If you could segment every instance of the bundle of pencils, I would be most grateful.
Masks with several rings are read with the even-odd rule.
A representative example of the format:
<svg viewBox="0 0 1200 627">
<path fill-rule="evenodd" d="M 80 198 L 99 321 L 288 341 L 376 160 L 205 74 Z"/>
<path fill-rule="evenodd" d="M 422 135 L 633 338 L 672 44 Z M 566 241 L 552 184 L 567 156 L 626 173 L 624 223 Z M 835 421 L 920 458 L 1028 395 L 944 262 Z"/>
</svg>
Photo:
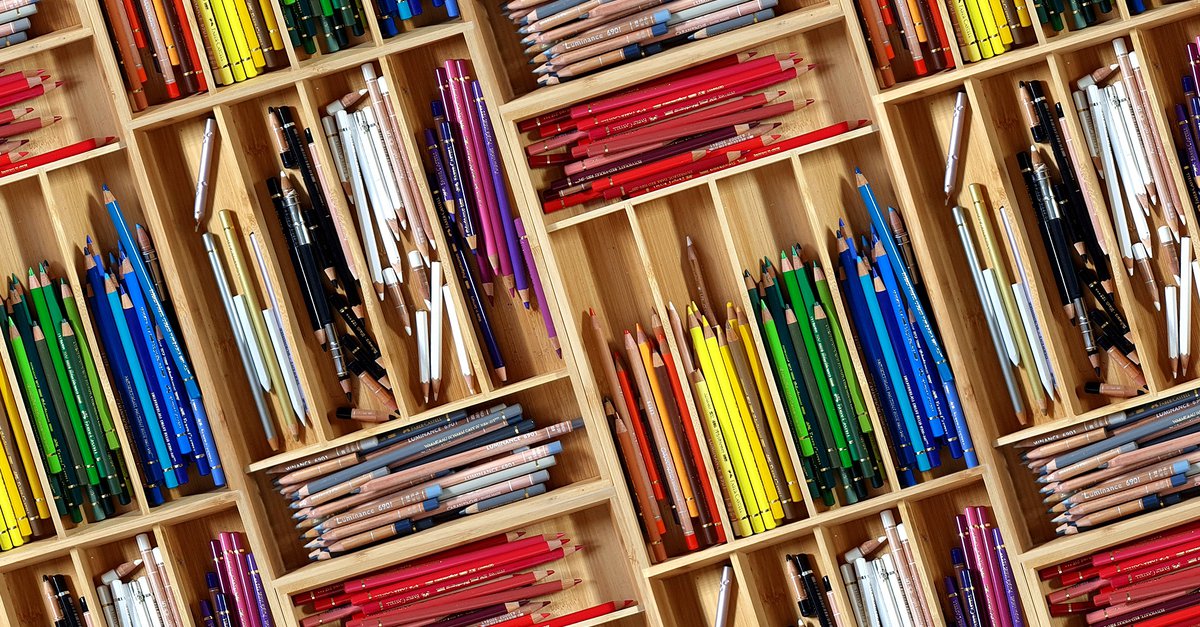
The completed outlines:
<svg viewBox="0 0 1200 627">
<path fill-rule="evenodd" d="M 141 558 L 124 562 L 98 576 L 96 588 L 106 622 L 113 627 L 137 627 L 139 619 L 156 618 L 165 626 L 174 625 L 180 627 L 184 625 L 173 595 L 175 586 L 164 564 L 160 547 L 153 546 L 148 534 L 140 533 L 135 538 Z M 135 578 L 130 577 L 142 566 L 146 567 L 145 575 Z"/>
<path fill-rule="evenodd" d="M 988 508 L 981 506 L 970 506 L 963 508 L 963 513 L 955 516 L 960 544 L 949 551 L 954 573 L 943 577 L 943 584 L 948 613 L 957 627 L 967 627 L 971 625 L 1008 625 L 1023 627 L 1026 623 L 1012 565 L 1000 530 L 992 525 Z"/>
<path fill-rule="evenodd" d="M 11 0 L 0 5 L 0 48 L 5 48 L 29 40 L 29 30 L 32 25 L 30 17 L 38 13 L 38 0 Z"/>
<path fill-rule="evenodd" d="M 1173 137 L 1189 200 L 1193 208 L 1200 209 L 1200 96 L 1197 92 L 1197 85 L 1200 85 L 1200 40 L 1186 44 L 1186 56 L 1188 63 L 1189 72 L 1180 77 L 1182 88 L 1182 97 L 1170 108 L 1174 115 L 1176 131 Z"/>
<path fill-rule="evenodd" d="M 1125 625 L 1144 627 L 1163 627 L 1195 624 L 1200 618 L 1200 599 L 1196 595 L 1200 549 L 1200 523 L 1193 522 L 1148 535 L 1098 552 L 1062 562 L 1039 570 L 1039 579 L 1058 588 L 1046 595 L 1051 616 L 1082 615 L 1090 627 L 1115 627 Z"/>
<path fill-rule="evenodd" d="M 797 605 L 797 624 L 806 625 L 804 618 L 815 619 L 821 627 L 840 627 L 843 623 L 841 611 L 832 591 L 832 584 L 828 576 L 822 576 L 814 570 L 815 556 L 807 554 L 789 554 L 784 556 L 785 569 L 787 572 L 788 586 Z M 860 618 L 860 625 L 871 625 Z M 856 584 L 848 579 L 847 586 Z"/>
<path fill-rule="evenodd" d="M 681 0 L 642 2 L 603 0 L 512 0 L 505 5 L 505 12 L 524 37 L 521 41 L 540 85 L 552 85 L 699 40 L 774 18 L 777 0 Z"/>
<path fill-rule="evenodd" d="M 70 157 L 82 154 L 91 150 L 111 144 L 117 141 L 117 137 L 113 136 L 91 138 L 58 148 L 37 154 L 27 151 L 0 153 L 0 161 L 8 164 L 0 166 L 0 177 L 6 176 L 58 161 Z M 59 115 L 52 118 L 42 118 L 26 120 L 31 124 L 35 124 L 40 128 L 60 120 Z M 2 151 L 5 143 L 15 148 L 21 147 L 27 140 L 22 140 L 15 142 L 3 140 L 4 144 L 0 145 Z M 0 125 L 0 133 L 4 127 Z"/>
<path fill-rule="evenodd" d="M 898 72 L 902 81 L 955 67 L 949 40 L 942 21 L 940 4 L 935 0 L 856 0 L 855 4 L 879 84 L 884 88 L 896 85 Z M 965 0 L 994 8 L 996 17 L 1004 16 L 999 12 L 1003 1 L 1011 8 L 1023 0 Z M 951 23 L 956 26 L 955 35 L 961 49 L 966 40 L 956 21 Z M 1011 23 L 1017 23 L 1015 14 Z M 961 7 L 964 0 L 958 0 Z"/>
<path fill-rule="evenodd" d="M 564 448 L 557 438 L 584 427 L 580 418 L 538 428 L 519 405 L 499 406 L 470 413 L 459 411 L 354 442 L 331 453 L 323 453 L 271 469 L 277 488 L 289 501 L 312 560 L 325 560 L 395 537 L 408 535 L 442 522 L 485 511 L 545 492 L 550 469 Z"/>
<path fill-rule="evenodd" d="M 894 627 L 909 625 L 917 627 L 935 627 L 926 598 L 920 588 L 920 577 L 904 523 L 895 522 L 898 514 L 889 509 L 879 512 L 885 535 L 870 539 L 842 554 L 841 574 L 846 585 L 852 611 L 859 625 Z M 886 547 L 878 558 L 871 557 Z M 993 623 L 993 627 L 997 627 L 1001 623 Z"/>
<path fill-rule="evenodd" d="M 119 238 L 118 255 L 109 254 L 107 260 L 89 236 L 83 249 L 86 272 L 85 299 L 115 388 L 121 402 L 120 406 L 144 483 L 146 496 L 152 506 L 166 501 L 166 491 L 189 482 L 189 466 L 193 463 L 200 476 L 210 476 L 214 486 L 225 486 L 225 476 L 205 406 L 184 345 L 179 335 L 172 302 L 150 233 L 139 224 L 131 230 L 114 195 L 105 186 L 104 197 L 108 214 Z M 83 365 L 90 376 L 100 364 L 92 364 L 83 333 L 76 333 L 83 352 Z M 102 402 L 98 405 L 100 419 L 107 417 L 107 409 Z M 65 406 L 70 410 L 73 404 L 69 398 Z M 48 308 L 53 318 L 54 306 Z"/>
<path fill-rule="evenodd" d="M 881 412 L 891 440 L 902 486 L 915 484 L 915 472 L 926 472 L 941 465 L 940 449 L 945 446 L 952 458 L 962 458 L 969 468 L 979 464 L 965 419 L 953 372 L 947 360 L 937 328 L 927 308 L 918 268 L 904 221 L 898 210 L 889 206 L 885 214 L 864 175 L 856 173 L 857 186 L 871 218 L 871 239 L 858 242 L 844 221 L 838 231 L 839 282 L 880 403 Z"/>
<path fill-rule="evenodd" d="M 317 53 L 319 46 L 326 55 L 352 46 L 351 37 L 360 38 L 366 34 L 366 21 L 361 0 L 282 0 L 279 6 L 293 48 L 311 55 Z"/>
<path fill-rule="evenodd" d="M 134 110 L 141 111 L 151 104 L 172 100 L 208 90 L 201 64 L 197 45 L 183 0 L 154 1 L 150 0 L 103 0 L 101 4 L 111 39 Z M 193 0 L 194 14 L 198 16 L 200 43 L 218 85 L 228 85 L 254 77 L 266 70 L 279 68 L 287 63 L 282 36 L 269 0 Z"/>
<path fill-rule="evenodd" d="M 382 37 L 386 39 L 396 36 L 403 31 L 402 22 L 410 22 L 424 13 L 424 8 L 420 0 L 375 0 L 376 14 Z M 460 17 L 460 12 L 457 0 L 432 0 L 433 7 L 444 8 L 447 19 L 454 19 Z"/>
<path fill-rule="evenodd" d="M 0 399 L 2 399 L 4 416 L 0 420 L 0 484 L 0 545 L 0 550 L 5 551 L 22 546 L 30 541 L 52 533 L 49 521 L 50 514 L 49 505 L 36 469 L 34 455 L 30 442 L 41 443 L 38 433 L 26 433 L 16 403 L 16 398 L 9 382 L 8 374 L 0 367 Z M 10 298 L 5 301 L 4 316 L 11 319 L 16 302 Z"/>
<path fill-rule="evenodd" d="M 1028 424 L 1028 417 L 1015 370 L 1025 373 L 1026 391 L 1043 416 L 1048 415 L 1050 401 L 1055 398 L 1056 380 L 1049 356 L 1043 323 L 1034 307 L 1029 287 L 1031 278 L 1022 262 L 1014 232 L 1013 214 L 1004 207 L 998 207 L 999 221 L 1002 225 L 1006 243 L 1014 263 L 1014 283 L 1009 281 L 1003 254 L 995 237 L 985 192 L 982 186 L 973 183 L 969 185 L 974 208 L 973 221 L 962 206 L 954 206 L 953 213 L 979 300 L 982 307 L 1014 412 L 1021 424 Z M 971 221 L 980 237 L 983 255 L 978 252 L 971 231 Z M 1115 396 L 1120 391 L 1104 383 L 1098 392 Z"/>
<path fill-rule="evenodd" d="M 462 626 L 478 624 L 516 626 L 537 624 L 549 627 L 563 627 L 624 609 L 635 604 L 632 600 L 612 601 L 555 617 L 553 611 L 545 611 L 556 601 L 535 599 L 555 594 L 579 584 L 582 580 L 553 577 L 555 570 L 545 568 L 585 548 L 572 543 L 563 533 L 531 535 L 519 530 L 478 540 L 417 560 L 293 595 L 291 601 L 297 607 L 310 605 L 316 613 L 300 620 L 301 627 L 315 627 L 342 620 L 348 627 L 372 626 L 387 627 L 415 622 Z"/>
<path fill-rule="evenodd" d="M 237 531 L 222 531 L 209 541 L 213 570 L 205 573 L 205 583 L 209 594 L 208 598 L 198 600 L 199 610 L 203 624 L 274 627 L 269 599 L 255 556 L 247 547 L 244 534 Z"/>
<path fill-rule="evenodd" d="M 418 142 L 425 147 L 429 161 L 426 170 L 435 205 L 434 209 L 450 250 L 451 257 L 494 372 L 501 382 L 508 380 L 504 358 L 479 294 L 480 284 L 490 301 L 493 297 L 494 282 L 498 279 L 511 298 L 519 298 L 526 310 L 537 309 L 551 344 L 560 356 L 559 342 L 525 227 L 511 202 L 490 113 L 479 81 L 471 79 L 469 61 L 449 58 L 435 72 L 440 98 L 431 101 L 432 126 L 425 128 Z"/>
<path fill-rule="evenodd" d="M 819 262 L 804 263 L 798 243 L 790 251 L 780 251 L 778 269 L 767 256 L 762 259 L 757 281 L 747 269 L 742 273 L 768 355 L 770 370 L 785 403 L 784 421 L 791 425 L 807 482 L 814 497 L 831 506 L 837 501 L 837 486 L 841 485 L 845 503 L 855 503 L 868 497 L 870 488 L 882 488 L 884 479 L 879 463 L 879 452 L 859 382 L 850 361 L 849 345 L 838 318 L 825 272 Z M 761 391 L 765 406 L 770 406 L 769 395 Z"/>
<path fill-rule="evenodd" d="M 681 548 L 691 551 L 727 541 L 715 500 L 722 496 L 735 536 L 744 537 L 801 517 L 802 495 L 777 418 L 764 412 L 761 398 L 762 370 L 755 352 L 747 349 L 744 314 L 740 322 L 731 310 L 725 327 L 704 317 L 690 306 L 687 332 L 672 304 L 670 325 L 681 353 L 677 362 L 657 313 L 652 315 L 652 339 L 638 324 L 634 332 L 624 331 L 623 352 L 613 348 L 594 310 L 584 314 L 591 318 L 594 344 L 603 363 L 608 388 L 605 408 L 624 458 L 654 561 L 662 561 Z M 703 424 L 703 436 L 717 471 L 717 495 L 703 463 L 696 422 Z M 674 517 L 662 515 L 661 502 L 674 512 Z M 688 407 L 695 406 L 700 415 L 692 417 Z M 686 389 L 694 401 L 688 404 Z"/>
<path fill-rule="evenodd" d="M 1089 152 L 1098 175 L 1104 182 L 1122 260 L 1130 276 L 1138 276 L 1145 285 L 1156 308 L 1164 313 L 1169 358 L 1173 377 L 1186 376 L 1190 361 L 1192 290 L 1200 286 L 1194 278 L 1200 267 L 1195 261 L 1191 240 L 1187 235 L 1188 213 L 1172 177 L 1166 145 L 1151 117 L 1156 105 L 1149 95 L 1137 52 L 1129 50 L 1123 38 L 1112 41 L 1118 63 L 1086 76 L 1076 83 L 1079 90 L 1073 93 Z M 1082 148 L 1077 143 L 1073 151 L 1080 151 L 1076 166 L 1082 162 Z M 1111 86 L 1100 87 L 1105 80 L 1111 80 Z M 1157 264 L 1153 261 L 1157 247 Z"/>
<path fill-rule="evenodd" d="M 1114 299 L 1109 255 L 1099 226 L 1101 217 L 1083 189 L 1086 184 L 1080 174 L 1082 147 L 1072 140 L 1061 104 L 1049 101 L 1041 81 L 1019 83 L 1018 92 L 1034 144 L 1016 155 L 1030 203 L 1037 216 L 1036 220 L 1064 313 L 1078 329 L 1090 365 L 1098 378 L 1101 374 L 1101 352 L 1105 353 L 1110 363 L 1110 373 L 1120 373 L 1121 381 L 1094 381 L 1086 383 L 1083 392 L 1125 397 L 1137 395 L 1146 385 L 1136 348 L 1131 341 L 1127 320 Z M 1130 248 L 1122 199 L 1117 189 L 1120 180 L 1115 169 L 1106 166 L 1101 172 L 1110 188 L 1115 230 L 1125 250 L 1133 250 L 1125 261 L 1125 268 L 1133 275 L 1135 258 L 1156 302 L 1158 290 L 1148 259 L 1153 245 L 1148 238 Z M 1110 116 L 1111 111 L 1100 107 L 1093 119 L 1097 131 L 1107 128 L 1118 129 L 1124 137 L 1126 120 L 1119 116 Z M 1144 226 L 1150 207 L 1134 205 L 1130 212 L 1136 222 Z M 1053 173 L 1038 144 L 1047 144 L 1058 174 Z M 1178 258 L 1175 240 L 1164 230 L 1171 251 L 1168 256 Z M 1111 157 L 1105 148 L 1100 161 L 1112 165 Z M 1099 87 L 1093 84 L 1089 89 L 1096 97 L 1099 108 Z M 1109 133 L 1103 133 L 1104 142 L 1108 142 Z"/>
<path fill-rule="evenodd" d="M 386 410 L 395 411 L 397 407 L 381 359 L 379 345 L 367 329 L 362 298 L 345 239 L 349 231 L 331 209 L 334 199 L 330 181 L 316 151 L 311 130 L 297 125 L 294 112 L 288 107 L 268 108 L 268 117 L 283 168 L 296 170 L 307 197 L 303 199 L 286 170 L 265 182 L 286 240 L 290 261 L 302 291 L 312 334 L 328 353 L 343 392 L 351 399 L 351 377 L 355 376 Z M 290 431 L 298 428 L 285 412 L 284 422 Z M 280 376 L 284 377 L 283 365 L 276 364 Z M 290 363 L 291 376 L 298 376 Z M 302 414 L 294 414 L 294 418 L 303 419 Z M 271 360 L 264 349 L 264 359 Z M 343 323 L 335 327 L 335 319 Z"/>
<path fill-rule="evenodd" d="M 1193 391 L 1164 399 L 1138 408 L 1105 416 L 1022 443 L 1023 459 L 1036 476 L 1059 535 L 1075 534 L 1146 511 L 1155 510 L 1191 497 L 1200 492 L 1200 455 L 1193 450 L 1200 441 L 1200 392 Z"/>
<path fill-rule="evenodd" d="M 541 191 L 542 207 L 547 213 L 593 202 L 639 196 L 671 185 L 828 138 L 861 126 L 865 121 L 843 122 L 790 138 L 776 132 L 782 123 L 768 121 L 812 104 L 813 100 L 780 100 L 788 92 L 772 88 L 808 72 L 815 65 L 805 64 L 794 54 L 770 54 L 758 56 L 753 52 L 727 56 L 662 78 L 647 84 L 520 122 L 518 129 L 536 139 L 525 148 L 530 166 L 561 168 L 563 175 Z"/>
<path fill-rule="evenodd" d="M 61 574 L 42 575 L 42 589 L 47 610 L 46 615 L 55 627 L 84 627 L 92 624 L 91 614 L 84 598 L 73 594 L 70 587 L 70 583 L 66 576 Z"/>
<path fill-rule="evenodd" d="M 998 56 L 1014 49 L 1036 42 L 1036 37 L 1032 29 L 1032 18 L 1027 0 L 956 0 L 952 14 L 952 24 L 960 52 L 966 62 L 973 62 Z M 1097 5 L 1102 13 L 1109 13 L 1112 9 L 1111 0 L 1103 0 L 1097 3 L 1068 0 L 1072 7 L 1071 15 L 1075 18 L 1074 30 L 1095 22 Z M 1033 4 L 1040 24 L 1049 24 L 1057 31 L 1063 30 L 1062 13 L 1062 0 L 1035 0 Z M 1086 5 L 1086 11 L 1081 9 L 1078 5 Z"/>
<path fill-rule="evenodd" d="M 68 515 L 76 523 L 83 521 L 85 505 L 94 520 L 102 520 L 116 513 L 118 505 L 129 505 L 131 498 L 119 437 L 101 388 L 100 375 L 88 346 L 76 296 L 66 280 L 51 280 L 45 264 L 40 264 L 37 271 L 29 269 L 27 288 L 14 274 L 10 279 L 7 309 L 7 350 L 19 376 L 21 396 L 36 432 L 36 440 L 49 478 L 51 491 L 59 516 Z M 15 414 L 15 405 L 5 409 Z"/>
</svg>

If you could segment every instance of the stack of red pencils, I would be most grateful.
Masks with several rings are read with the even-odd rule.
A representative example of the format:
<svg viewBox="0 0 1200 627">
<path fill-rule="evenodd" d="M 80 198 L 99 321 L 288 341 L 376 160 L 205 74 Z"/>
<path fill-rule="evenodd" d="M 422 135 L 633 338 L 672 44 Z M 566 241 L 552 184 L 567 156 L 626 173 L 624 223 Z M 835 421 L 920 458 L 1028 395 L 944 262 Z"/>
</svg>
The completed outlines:
<svg viewBox="0 0 1200 627">
<path fill-rule="evenodd" d="M 419 560 L 294 595 L 291 601 L 297 606 L 311 605 L 316 613 L 301 620 L 301 627 L 313 627 L 341 621 L 348 627 L 385 627 L 436 624 L 442 627 L 473 625 L 564 627 L 630 607 L 635 603 L 628 600 L 612 601 L 573 612 L 558 612 L 550 606 L 557 602 L 543 599 L 582 583 L 580 579 L 556 576 L 555 563 L 582 549 L 561 534 L 529 535 L 522 530 L 478 540 Z"/>
<path fill-rule="evenodd" d="M 1136 624 L 1140 627 L 1159 627 L 1200 624 L 1200 596 L 1195 595 L 1200 583 L 1200 522 L 1192 523 L 1042 569 L 1038 572 L 1042 581 L 1052 581 L 1058 588 L 1046 596 L 1052 616 L 1082 614 L 1090 627 L 1111 627 Z"/>
<path fill-rule="evenodd" d="M 844 122 L 787 139 L 778 131 L 782 124 L 771 120 L 812 104 L 813 100 L 792 100 L 778 86 L 814 68 L 794 54 L 756 54 L 752 52 L 727 56 L 671 75 L 648 84 L 523 121 L 518 128 L 537 139 L 525 149 L 532 167 L 562 167 L 563 176 L 541 191 L 543 210 L 547 213 L 574 206 L 642 195 L 680 182 L 788 150 L 857 128 L 863 121 Z"/>
<path fill-rule="evenodd" d="M 26 136 L 61 121 L 61 116 L 49 116 L 37 115 L 36 102 L 30 102 L 62 86 L 65 82 L 53 79 L 45 70 L 18 71 L 0 75 L 0 177 L 12 174 L 82 153 L 115 140 L 113 137 L 92 139 L 38 154 L 28 150 L 20 150 L 32 141 Z"/>
</svg>

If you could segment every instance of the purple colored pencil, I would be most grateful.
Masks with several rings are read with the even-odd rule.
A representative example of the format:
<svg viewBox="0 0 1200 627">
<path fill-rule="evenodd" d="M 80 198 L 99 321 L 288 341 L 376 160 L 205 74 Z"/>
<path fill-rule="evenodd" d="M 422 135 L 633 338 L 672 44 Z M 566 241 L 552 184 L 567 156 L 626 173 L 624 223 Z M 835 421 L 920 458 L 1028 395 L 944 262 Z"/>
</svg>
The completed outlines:
<svg viewBox="0 0 1200 627">
<path fill-rule="evenodd" d="M 1198 87 L 1200 87 L 1200 50 L 1197 43 L 1188 43 L 1186 47 L 1189 61 L 1189 67 L 1193 80 Z"/>
<path fill-rule="evenodd" d="M 253 553 L 246 553 L 246 561 L 252 593 L 255 603 L 260 624 L 264 627 L 273 627 L 274 624 L 271 615 L 269 602 L 267 596 L 260 572 Z"/>
<path fill-rule="evenodd" d="M 991 528 L 992 544 L 996 557 L 1003 586 L 1003 592 L 1008 611 L 1010 615 L 1013 627 L 1024 627 L 1025 623 L 1013 569 L 1007 553 L 1002 535 L 998 528 Z"/>
<path fill-rule="evenodd" d="M 513 221 L 513 212 L 509 201 L 496 139 L 480 84 L 476 81 L 470 81 L 471 94 L 475 107 L 483 140 L 483 147 L 487 158 L 498 211 L 498 220 L 505 237 L 505 249 L 508 256 L 517 291 L 520 295 L 526 308 L 530 306 L 528 297 L 529 283 Z"/>
<path fill-rule="evenodd" d="M 1183 142 L 1185 151 L 1192 166 L 1194 172 L 1200 172 L 1200 154 L 1198 154 L 1195 142 L 1187 113 L 1182 104 L 1175 104 L 1174 109 L 1177 122 Z"/>
<path fill-rule="evenodd" d="M 536 267 L 525 228 L 521 219 L 517 217 L 514 221 L 516 231 L 519 238 L 521 247 L 530 276 L 538 308 L 540 312 L 549 338 L 561 358 L 561 349 L 556 330 L 546 299 L 543 285 Z"/>
<path fill-rule="evenodd" d="M 953 619 L 956 627 L 969 627 L 958 588 L 953 577 L 946 576 L 943 583 L 946 590 L 948 601 L 951 607 Z"/>
</svg>

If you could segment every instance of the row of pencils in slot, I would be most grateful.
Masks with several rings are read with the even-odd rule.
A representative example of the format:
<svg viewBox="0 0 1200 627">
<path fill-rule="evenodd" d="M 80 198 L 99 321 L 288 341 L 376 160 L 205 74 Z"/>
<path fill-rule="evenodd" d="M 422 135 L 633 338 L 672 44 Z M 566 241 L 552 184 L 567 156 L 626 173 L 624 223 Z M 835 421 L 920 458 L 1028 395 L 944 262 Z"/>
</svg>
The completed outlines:
<svg viewBox="0 0 1200 627">
<path fill-rule="evenodd" d="M 31 16 L 38 14 L 38 0 L 7 0 L 0 4 L 0 48 L 6 48 L 29 40 L 30 36 L 29 32 L 32 27 Z"/>
<path fill-rule="evenodd" d="M 462 410 L 364 439 L 324 453 L 272 468 L 275 486 L 289 502 L 298 529 L 312 560 L 325 560 L 466 516 L 483 512 L 544 493 L 558 455 L 564 451 L 559 438 L 584 427 L 582 419 L 568 420 L 539 428 L 518 403 L 469 412 Z"/>
<path fill-rule="evenodd" d="M 19 388 L 2 388 L 11 429 L 1 429 L 8 471 L 3 470 L 5 487 L 14 486 L 16 499 L 0 496 L 10 547 L 23 545 L 22 537 L 36 536 L 42 520 L 49 516 L 44 487 L 28 472 L 34 449 L 40 455 L 49 478 L 49 493 L 58 514 L 77 522 L 109 518 L 130 504 L 133 495 L 120 432 L 122 425 L 132 446 L 148 502 L 155 506 L 165 501 L 169 491 L 189 481 L 189 465 L 221 486 L 225 479 L 203 403 L 173 325 L 157 255 L 147 232 L 138 225 L 134 240 L 114 199 L 107 206 L 121 236 L 121 257 L 104 260 L 90 239 L 84 250 L 86 271 L 83 298 L 93 328 L 85 327 L 78 296 L 68 280 L 51 278 L 46 262 L 29 271 L 27 285 L 12 276 L 4 313 L 6 345 Z M 116 415 L 103 391 L 105 379 L 111 377 L 122 414 Z M 26 434 L 17 421 L 17 402 L 23 403 L 34 431 Z M 99 347 L 89 346 L 92 329 L 99 337 Z"/>
<path fill-rule="evenodd" d="M 653 0 L 649 1 L 613 0 L 513 0 L 504 5 L 504 11 L 523 37 L 520 41 L 540 85 L 552 85 L 676 47 L 774 18 L 777 0 Z"/>
<path fill-rule="evenodd" d="M 953 67 L 955 63 L 941 15 L 943 8 L 937 0 L 856 0 L 857 11 L 878 81 L 885 89 L 896 84 L 899 71 L 901 81 L 925 76 Z M 974 5 L 978 12 L 980 4 L 990 3 L 998 8 L 1001 2 L 1012 4 L 1012 0 L 959 0 L 958 4 Z M 952 22 L 956 28 L 954 33 L 960 46 L 964 40 L 957 23 Z"/>
<path fill-rule="evenodd" d="M 563 534 L 534 534 L 521 530 L 481 539 L 407 563 L 357 576 L 291 596 L 294 606 L 312 606 L 315 613 L 300 620 L 301 627 L 315 627 L 340 620 L 348 627 L 397 627 L 415 623 L 459 627 L 488 625 L 494 627 L 564 627 L 598 618 L 634 606 L 633 600 L 609 601 L 574 611 L 558 610 L 564 603 L 558 594 L 589 582 L 559 575 L 555 569 L 570 571 L 570 556 L 586 549 Z"/>
<path fill-rule="evenodd" d="M 793 54 L 762 54 L 751 52 L 723 57 L 633 88 L 520 122 L 517 129 L 536 139 L 525 148 L 530 167 L 561 169 L 563 176 L 552 180 L 540 192 L 543 211 L 548 213 L 589 203 L 641 196 L 662 188 L 848 132 L 864 125 L 864 121 L 842 122 L 790 138 L 777 131 L 783 123 L 771 121 L 814 103 L 813 99 L 784 99 L 788 92 L 777 88 L 815 68 Z"/>
<path fill-rule="evenodd" d="M 1138 351 L 1134 345 L 1128 319 L 1116 302 L 1108 246 L 1098 225 L 1104 216 L 1091 200 L 1104 197 L 1084 191 L 1082 148 L 1073 139 L 1061 104 L 1050 101 L 1040 80 L 1019 83 L 1018 92 L 1034 144 L 1015 155 L 1034 214 L 1063 313 L 1077 329 L 1090 367 L 1099 380 L 1102 373 L 1101 354 L 1107 355 L 1109 381 L 1086 382 L 1084 391 L 1125 397 L 1140 393 L 1146 384 Z M 1150 215 L 1149 205 L 1134 202 L 1132 188 L 1127 188 L 1128 199 L 1117 192 L 1120 180 L 1107 151 L 1098 157 L 1105 166 L 1103 173 L 1113 195 L 1109 197 L 1122 256 L 1129 254 L 1123 266 L 1132 277 L 1135 270 L 1148 285 L 1155 304 L 1160 301 L 1149 259 L 1154 253 L 1144 219 Z M 1114 100 L 1111 108 L 1099 109 L 1095 129 L 1108 122 L 1123 138 L 1127 122 Z M 1161 231 L 1162 261 L 1180 258 L 1173 227 Z M 1145 238 L 1131 246 L 1124 211 L 1126 199 L 1132 202 L 1129 209 Z M 1112 150 L 1119 158 L 1128 147 L 1113 144 Z M 1043 156 L 1043 148 L 1036 144 L 1047 144 L 1052 163 Z M 1124 165 L 1133 163 L 1122 157 Z"/>
<path fill-rule="evenodd" d="M 182 627 L 184 623 L 174 597 L 176 585 L 166 568 L 160 547 L 153 546 L 148 533 L 138 533 L 135 538 L 140 558 L 124 562 L 100 574 L 96 583 L 96 592 L 106 623 L 112 627 L 138 627 L 142 625 L 161 625 L 165 627 Z M 143 566 L 145 572 L 140 576 L 134 577 Z M 85 618 L 85 624 L 89 627 L 93 625 L 90 619 Z"/>
<path fill-rule="evenodd" d="M 943 576 L 943 587 L 950 610 L 948 614 L 956 627 L 986 626 L 999 627 L 1023 627 L 1027 624 L 1013 566 L 1001 531 L 992 523 L 989 508 L 982 506 L 968 506 L 954 517 L 959 543 L 949 550 L 954 574 Z"/>
<path fill-rule="evenodd" d="M 84 627 L 91 624 L 91 612 L 86 600 L 83 596 L 73 595 L 69 581 L 65 575 L 61 574 L 42 575 L 41 582 L 42 592 L 47 611 L 46 615 L 52 622 L 53 627 Z"/>
<path fill-rule="evenodd" d="M 1082 617 L 1090 627 L 1115 627 L 1129 625 L 1144 627 L 1169 627 L 1195 624 L 1200 618 L 1200 607 L 1195 591 L 1200 582 L 1196 556 L 1200 550 L 1200 524 L 1191 522 L 1180 526 L 1155 532 L 1108 548 L 1039 569 L 1039 580 L 1053 588 L 1045 597 L 1051 617 L 1069 616 Z"/>
<path fill-rule="evenodd" d="M 1023 461 L 1034 474 L 1047 509 L 1047 514 L 1059 535 L 1072 535 L 1180 502 L 1200 494 L 1200 453 L 1195 452 L 1200 443 L 1200 394 L 1194 391 L 1165 398 L 1142 406 L 1111 414 L 1020 443 Z"/>
<path fill-rule="evenodd" d="M 46 70 L 16 71 L 0 75 L 0 125 L 0 177 L 7 176 L 83 153 L 116 141 L 115 137 L 90 138 L 64 146 L 57 147 L 35 154 L 30 150 L 20 150 L 31 143 L 40 148 L 43 142 L 38 142 L 37 132 L 61 121 L 63 116 L 56 115 L 52 116 L 36 115 L 38 108 L 33 106 L 13 106 L 27 104 L 54 108 L 43 100 L 32 102 L 53 92 L 64 85 L 64 81 L 54 79 Z M 0 23 L 4 18 L 5 13 L 0 13 Z M 0 11 L 5 6 L 0 2 Z"/>
</svg>

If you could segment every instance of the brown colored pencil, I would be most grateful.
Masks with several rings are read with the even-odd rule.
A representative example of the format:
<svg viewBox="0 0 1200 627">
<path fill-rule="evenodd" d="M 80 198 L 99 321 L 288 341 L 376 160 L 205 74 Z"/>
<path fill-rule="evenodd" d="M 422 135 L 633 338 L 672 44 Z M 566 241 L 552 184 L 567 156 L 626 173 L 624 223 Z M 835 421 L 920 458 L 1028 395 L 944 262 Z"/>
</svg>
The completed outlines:
<svg viewBox="0 0 1200 627">
<path fill-rule="evenodd" d="M 647 480 L 634 472 L 630 472 L 632 488 L 649 545 L 652 559 L 656 563 L 660 563 L 668 559 L 658 525 L 661 521 L 661 514 L 656 518 L 657 505 Z M 640 460 L 641 456 L 632 440 L 632 437 L 623 419 L 612 414 L 612 402 L 605 398 L 605 409 L 612 419 L 615 436 L 625 460 Z M 640 466 L 641 461 L 635 461 L 635 465 Z"/>
</svg>

